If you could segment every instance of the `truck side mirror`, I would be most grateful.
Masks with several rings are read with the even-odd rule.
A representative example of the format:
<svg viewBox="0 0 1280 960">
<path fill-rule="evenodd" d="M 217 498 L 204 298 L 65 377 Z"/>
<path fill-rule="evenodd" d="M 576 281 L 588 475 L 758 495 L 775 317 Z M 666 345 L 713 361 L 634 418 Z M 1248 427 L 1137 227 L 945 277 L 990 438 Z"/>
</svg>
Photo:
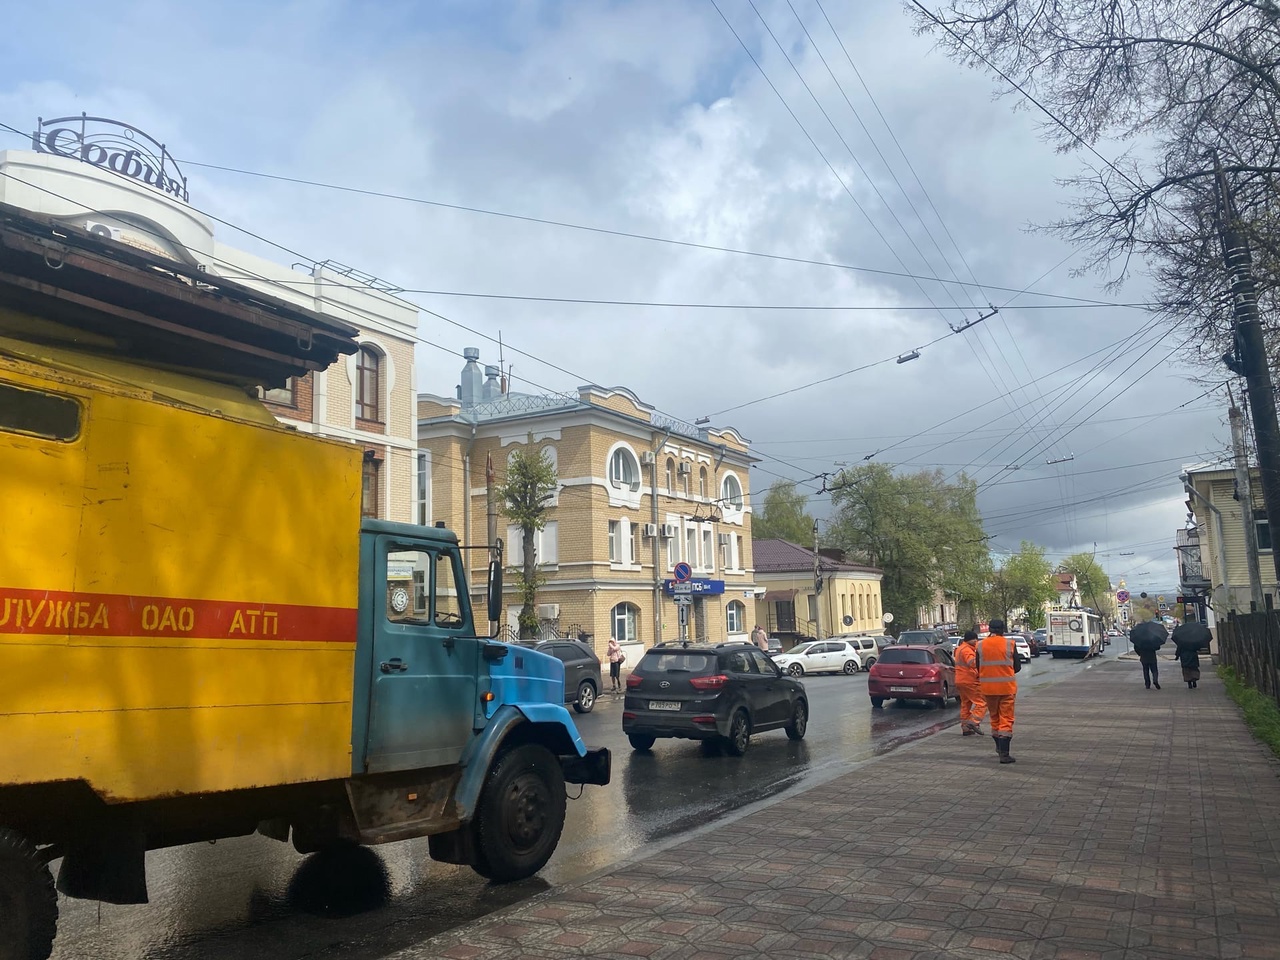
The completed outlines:
<svg viewBox="0 0 1280 960">
<path fill-rule="evenodd" d="M 487 589 L 487 598 L 488 620 L 492 623 L 498 622 L 501 618 L 503 601 L 503 575 L 502 564 L 500 560 L 495 559 L 489 561 Z"/>
</svg>

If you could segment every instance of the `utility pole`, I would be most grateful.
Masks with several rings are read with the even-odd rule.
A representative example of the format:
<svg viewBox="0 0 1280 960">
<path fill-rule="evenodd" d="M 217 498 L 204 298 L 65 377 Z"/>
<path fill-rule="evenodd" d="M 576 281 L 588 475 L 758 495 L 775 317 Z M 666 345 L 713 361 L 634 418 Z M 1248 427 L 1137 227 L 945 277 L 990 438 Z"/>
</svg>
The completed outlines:
<svg viewBox="0 0 1280 960">
<path fill-rule="evenodd" d="M 1230 369 L 1245 376 L 1252 415 L 1265 511 L 1273 536 L 1280 532 L 1280 429 L 1260 318 L 1258 314 L 1256 286 L 1251 274 L 1251 256 L 1247 240 L 1240 228 L 1237 214 L 1225 174 L 1215 158 L 1220 199 L 1220 229 L 1226 268 L 1230 276 L 1233 297 L 1235 336 L 1234 349 L 1224 359 Z M 1276 579 L 1280 582 L 1280 550 L 1273 550 Z"/>
<path fill-rule="evenodd" d="M 820 564 L 820 555 L 818 551 L 818 522 L 816 518 L 813 523 L 814 584 L 815 596 L 815 639 L 822 640 L 821 617 L 821 609 L 823 586 L 823 581 Z"/>
<path fill-rule="evenodd" d="M 1242 414 L 1231 397 L 1229 415 L 1234 454 L 1236 497 L 1240 504 L 1250 586 L 1251 605 L 1254 612 L 1264 610 L 1264 602 L 1254 515 L 1250 473 L 1243 431 Z"/>
</svg>

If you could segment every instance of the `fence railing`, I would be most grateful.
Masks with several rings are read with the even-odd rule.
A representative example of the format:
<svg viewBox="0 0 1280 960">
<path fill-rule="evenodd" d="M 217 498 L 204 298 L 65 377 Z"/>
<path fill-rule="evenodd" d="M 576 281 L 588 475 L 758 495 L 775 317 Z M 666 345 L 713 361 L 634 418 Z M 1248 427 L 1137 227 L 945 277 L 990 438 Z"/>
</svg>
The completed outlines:
<svg viewBox="0 0 1280 960">
<path fill-rule="evenodd" d="M 1233 614 L 1217 623 L 1217 643 L 1220 662 L 1236 671 L 1243 682 L 1269 696 L 1280 706 L 1280 610 L 1245 614 Z"/>
</svg>

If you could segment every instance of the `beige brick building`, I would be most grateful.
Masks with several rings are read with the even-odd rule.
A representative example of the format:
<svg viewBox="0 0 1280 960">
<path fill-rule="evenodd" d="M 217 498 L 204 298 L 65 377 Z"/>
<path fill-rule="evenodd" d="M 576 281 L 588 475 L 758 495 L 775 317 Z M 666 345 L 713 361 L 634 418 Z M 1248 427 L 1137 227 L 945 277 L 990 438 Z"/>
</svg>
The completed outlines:
<svg viewBox="0 0 1280 960">
<path fill-rule="evenodd" d="M 677 610 L 668 586 L 678 561 L 691 564 L 695 593 L 691 607 L 689 636 L 715 642 L 748 635 L 757 588 L 752 573 L 749 490 L 750 444 L 731 428 L 700 427 L 667 419 L 622 387 L 581 386 L 575 396 L 540 396 L 504 393 L 497 367 L 479 368 L 479 350 L 469 349 L 456 399 L 423 394 L 418 397 L 418 427 L 425 522 L 443 521 L 468 544 L 486 541 L 485 465 L 491 455 L 499 485 L 511 454 L 531 441 L 554 462 L 559 480 L 546 527 L 537 537 L 537 560 L 546 584 L 539 591 L 539 614 L 545 635 L 591 634 L 598 653 L 611 637 L 642 646 L 678 636 Z M 521 533 L 502 516 L 498 525 L 508 568 L 523 566 Z M 507 577 L 507 626 L 514 631 L 519 605 L 513 577 Z M 484 583 L 483 553 L 473 557 L 472 583 Z"/>
<path fill-rule="evenodd" d="M 792 639 L 811 637 L 818 639 L 848 633 L 883 633 L 881 583 L 884 575 L 880 569 L 846 561 L 838 551 L 820 551 L 816 571 L 822 578 L 823 588 L 820 593 L 815 590 L 815 560 L 813 549 L 779 539 L 761 539 L 754 542 L 757 582 L 765 588 L 755 606 L 755 622 L 761 624 L 769 634 Z"/>
</svg>

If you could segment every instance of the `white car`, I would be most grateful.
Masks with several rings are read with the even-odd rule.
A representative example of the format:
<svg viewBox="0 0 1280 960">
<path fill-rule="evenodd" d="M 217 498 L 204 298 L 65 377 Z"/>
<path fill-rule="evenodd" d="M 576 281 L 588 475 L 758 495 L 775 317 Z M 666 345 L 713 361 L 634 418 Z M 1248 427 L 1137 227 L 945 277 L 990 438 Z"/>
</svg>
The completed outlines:
<svg viewBox="0 0 1280 960">
<path fill-rule="evenodd" d="M 1030 646 L 1025 637 L 1019 636 L 1014 636 L 1015 650 L 1015 654 L 1023 663 L 1028 663 L 1031 658 L 1031 653 Z"/>
<path fill-rule="evenodd" d="M 772 658 L 775 665 L 781 670 L 795 678 L 805 674 L 826 672 L 850 674 L 859 672 L 863 667 L 858 648 L 847 640 L 827 640 L 802 643 L 785 653 L 776 655 Z"/>
</svg>

